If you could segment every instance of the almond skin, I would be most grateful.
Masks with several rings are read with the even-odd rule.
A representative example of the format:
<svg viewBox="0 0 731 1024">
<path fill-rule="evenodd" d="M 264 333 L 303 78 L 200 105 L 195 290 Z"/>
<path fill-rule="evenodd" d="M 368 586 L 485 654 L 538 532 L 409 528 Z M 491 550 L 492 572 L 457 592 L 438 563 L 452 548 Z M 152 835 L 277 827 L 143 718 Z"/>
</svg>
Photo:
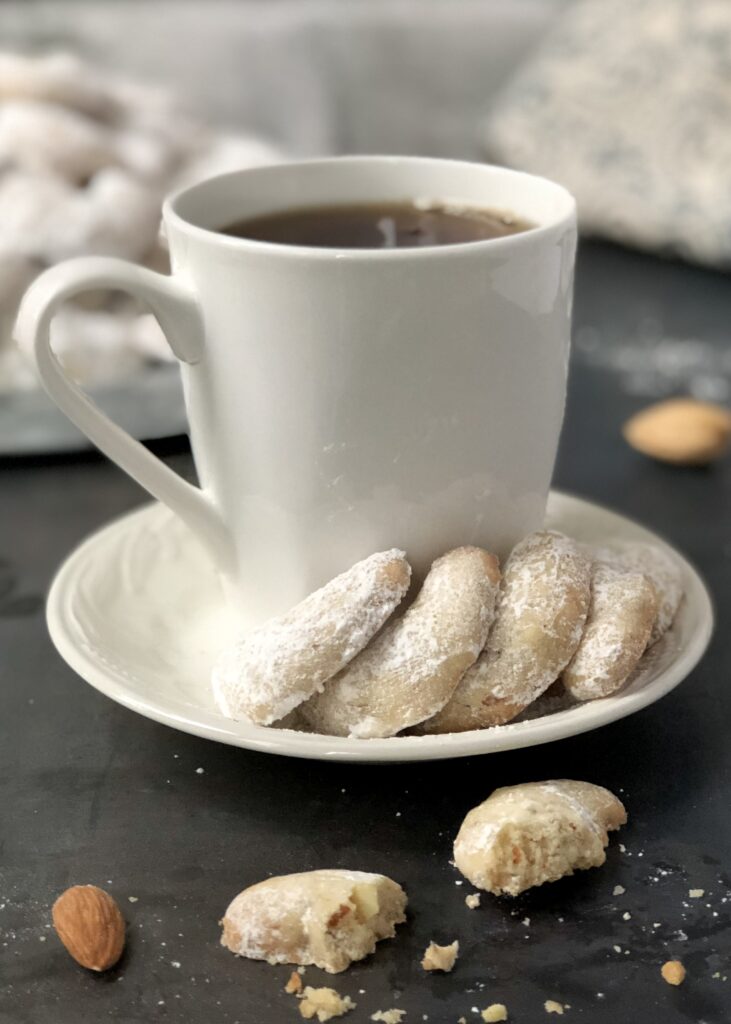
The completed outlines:
<svg viewBox="0 0 731 1024">
<path fill-rule="evenodd" d="M 688 398 L 678 398 L 654 404 L 639 412 L 628 420 L 623 427 L 623 434 L 627 442 L 634 448 L 644 454 L 659 460 L 680 465 L 705 465 L 723 456 L 731 441 L 731 411 L 721 406 Z"/>
<path fill-rule="evenodd" d="M 125 941 L 125 923 L 117 903 L 107 892 L 93 885 L 79 885 L 68 888 L 54 903 L 52 910 L 53 925 L 59 937 L 69 953 L 82 967 L 99 972 L 107 970 L 117 963 L 123 952 Z"/>
</svg>

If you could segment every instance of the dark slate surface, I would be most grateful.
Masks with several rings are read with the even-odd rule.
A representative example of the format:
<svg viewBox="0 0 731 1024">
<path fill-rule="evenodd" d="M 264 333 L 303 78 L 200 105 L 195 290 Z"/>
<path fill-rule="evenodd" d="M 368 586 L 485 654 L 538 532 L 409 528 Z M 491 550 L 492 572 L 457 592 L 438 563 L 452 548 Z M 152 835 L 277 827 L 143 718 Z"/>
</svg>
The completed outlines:
<svg viewBox="0 0 731 1024">
<path fill-rule="evenodd" d="M 705 661 L 679 690 L 629 720 L 547 747 L 445 763 L 385 767 L 332 765 L 266 757 L 183 735 L 134 715 L 89 688 L 56 656 L 45 631 L 41 599 L 61 558 L 91 530 L 144 499 L 121 472 L 94 457 L 5 462 L 0 465 L 0 1016 L 2 1024 L 169 1021 L 190 1024 L 266 1024 L 300 1020 L 294 999 L 281 991 L 289 970 L 235 959 L 219 946 L 217 920 L 236 891 L 269 874 L 333 865 L 386 872 L 402 882 L 411 897 L 409 923 L 371 958 L 333 981 L 359 1005 L 346 1019 L 356 1024 L 378 1009 L 404 1007 L 406 1024 L 480 1020 L 471 1008 L 504 1001 L 515 1024 L 545 1021 L 544 999 L 571 1004 L 563 1019 L 605 1024 L 636 1020 L 645 1024 L 720 1024 L 731 1019 L 731 776 L 731 663 L 726 625 L 731 613 L 731 460 L 710 470 L 677 470 L 652 464 L 625 448 L 617 431 L 624 417 L 647 399 L 626 392 L 626 380 L 576 358 L 556 484 L 626 512 L 665 534 L 699 565 L 714 593 L 720 626 Z M 450 866 L 451 841 L 465 812 L 498 785 L 559 775 L 587 779 L 610 786 L 626 799 L 631 823 L 612 844 L 606 866 L 508 901 L 485 897 L 477 912 L 463 906 L 468 887 Z M 592 244 L 581 255 L 575 323 L 619 344 L 649 315 L 669 332 L 723 344 L 731 322 L 728 280 L 718 275 Z M 49 928 L 49 904 L 67 884 L 98 883 L 118 897 L 129 924 L 128 950 L 118 968 L 98 978 L 74 966 Z M 452 976 L 425 976 L 417 963 L 428 940 L 449 941 L 458 937 L 462 955 Z M 660 980 L 659 965 L 680 956 L 689 970 L 686 984 L 675 990 Z M 190 471 L 180 440 L 162 448 L 175 466 Z M 311 968 L 308 983 L 334 982 Z M 704 898 L 689 899 L 688 888 L 704 888 Z"/>
</svg>

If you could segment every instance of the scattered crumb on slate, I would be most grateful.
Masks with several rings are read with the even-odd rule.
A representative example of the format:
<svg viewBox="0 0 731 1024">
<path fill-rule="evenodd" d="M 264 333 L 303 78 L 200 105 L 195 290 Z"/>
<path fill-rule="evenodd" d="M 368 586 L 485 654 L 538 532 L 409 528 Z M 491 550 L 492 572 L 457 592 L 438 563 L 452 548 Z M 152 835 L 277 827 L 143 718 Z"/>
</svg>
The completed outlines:
<svg viewBox="0 0 731 1024">
<path fill-rule="evenodd" d="M 554 1000 L 549 999 L 545 1001 L 544 1006 L 546 1013 L 553 1014 L 563 1015 L 564 1011 L 564 1005 Z"/>
<path fill-rule="evenodd" d="M 385 1011 L 377 1011 L 371 1015 L 370 1020 L 384 1024 L 400 1024 L 406 1013 L 406 1010 L 393 1008 Z"/>
<path fill-rule="evenodd" d="M 466 906 L 470 909 L 475 909 L 479 907 L 481 898 L 479 893 L 475 893 L 469 894 L 465 897 L 465 902 Z"/>
<path fill-rule="evenodd" d="M 495 1024 L 508 1020 L 508 1014 L 506 1006 L 500 1003 L 493 1003 L 481 1012 L 482 1020 L 488 1024 Z"/>
<path fill-rule="evenodd" d="M 675 986 L 681 985 L 685 979 L 686 975 L 686 969 L 680 961 L 675 960 L 668 961 L 661 966 L 661 974 L 664 980 L 669 984 Z"/>
<path fill-rule="evenodd" d="M 459 950 L 459 942 L 456 940 L 449 945 L 441 946 L 432 941 L 427 948 L 420 964 L 425 971 L 436 971 L 451 972 L 458 956 Z"/>
<path fill-rule="evenodd" d="M 293 994 L 301 992 L 303 986 L 301 976 L 297 971 L 293 971 L 284 988 L 285 992 L 289 994 Z"/>
<path fill-rule="evenodd" d="M 301 1016 L 307 1020 L 316 1017 L 319 1022 L 325 1022 L 335 1017 L 340 1017 L 355 1008 L 356 1004 L 347 996 L 341 997 L 337 991 L 331 988 L 314 988 L 306 985 L 299 1006 Z"/>
</svg>

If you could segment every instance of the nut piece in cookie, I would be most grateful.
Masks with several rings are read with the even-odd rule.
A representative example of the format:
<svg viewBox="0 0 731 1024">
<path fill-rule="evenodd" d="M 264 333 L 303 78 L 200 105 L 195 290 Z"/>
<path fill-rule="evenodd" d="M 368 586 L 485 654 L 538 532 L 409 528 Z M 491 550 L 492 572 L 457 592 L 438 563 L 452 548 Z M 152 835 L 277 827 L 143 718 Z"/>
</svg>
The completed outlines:
<svg viewBox="0 0 731 1024">
<path fill-rule="evenodd" d="M 315 697 L 302 707 L 302 713 L 314 730 L 326 734 L 362 738 L 391 736 L 432 716 L 449 700 L 464 673 L 476 660 L 485 643 L 493 618 L 500 577 L 497 558 L 478 547 L 462 547 L 449 552 L 434 562 L 415 601 L 402 617 L 394 622 Z"/>
<path fill-rule="evenodd" d="M 575 871 L 603 865 L 609 832 L 626 823 L 627 817 L 622 803 L 608 790 L 589 783 L 567 780 L 553 780 L 498 789 L 486 800 L 467 814 L 454 843 L 454 859 L 457 867 L 474 886 L 497 894 L 517 895 L 527 889 L 571 874 Z"/>
<path fill-rule="evenodd" d="M 327 681 L 351 661 L 377 633 L 403 598 L 409 586 L 411 571 L 402 551 L 393 549 L 364 559 L 311 595 L 283 616 L 272 620 L 251 632 L 232 648 L 222 653 L 213 669 L 212 686 L 217 705 L 227 717 L 268 725 L 279 720 L 320 690 Z"/>
<path fill-rule="evenodd" d="M 528 536 L 513 549 L 506 565 L 494 623 L 484 653 L 465 674 L 450 700 L 442 710 L 418 729 L 421 733 L 457 732 L 503 724 L 513 719 L 546 690 L 558 677 L 578 647 L 589 606 L 591 561 L 579 544 L 557 532 L 543 531 Z"/>
<path fill-rule="evenodd" d="M 400 885 L 383 875 L 334 869 L 314 871 L 270 878 L 243 891 L 230 904 L 223 918 L 222 944 L 237 955 L 268 962 L 317 966 L 331 973 L 338 973 L 374 951 L 377 941 L 394 936 L 396 925 L 405 921 L 406 896 Z"/>
<path fill-rule="evenodd" d="M 655 586 L 644 574 L 619 570 L 599 561 L 594 565 L 592 573 L 592 597 L 583 635 L 575 654 L 564 671 L 562 678 L 565 689 L 577 700 L 584 701 L 608 696 L 621 688 L 635 669 L 648 645 L 653 627 L 657 619 L 659 601 Z"/>
<path fill-rule="evenodd" d="M 452 972 L 459 953 L 459 942 L 456 940 L 450 944 L 442 946 L 437 944 L 432 941 L 427 948 L 420 964 L 425 971 L 433 971 Z"/>
</svg>

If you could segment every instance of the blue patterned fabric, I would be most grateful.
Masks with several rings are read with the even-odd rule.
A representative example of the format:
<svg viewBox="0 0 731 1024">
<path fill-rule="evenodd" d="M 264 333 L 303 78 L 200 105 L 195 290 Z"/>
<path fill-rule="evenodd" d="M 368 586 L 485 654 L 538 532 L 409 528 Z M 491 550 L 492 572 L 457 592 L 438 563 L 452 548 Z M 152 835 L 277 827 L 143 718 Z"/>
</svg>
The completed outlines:
<svg viewBox="0 0 731 1024">
<path fill-rule="evenodd" d="M 671 251 L 695 261 L 731 267 L 731 0 L 578 0 L 496 100 L 486 126 L 487 153 L 500 162 L 554 178 L 576 194 L 582 230 L 644 248 Z"/>
</svg>

